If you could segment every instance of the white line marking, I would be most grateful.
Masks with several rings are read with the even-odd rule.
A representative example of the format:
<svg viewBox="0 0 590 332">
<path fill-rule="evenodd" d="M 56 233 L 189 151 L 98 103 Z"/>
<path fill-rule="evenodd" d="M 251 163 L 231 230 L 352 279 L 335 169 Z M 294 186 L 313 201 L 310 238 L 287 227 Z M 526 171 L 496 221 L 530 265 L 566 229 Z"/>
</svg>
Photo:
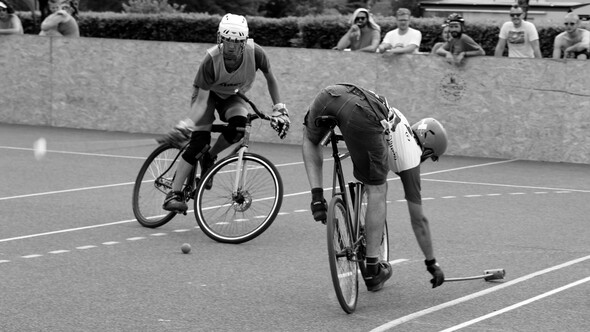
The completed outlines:
<svg viewBox="0 0 590 332">
<path fill-rule="evenodd" d="M 300 209 L 298 210 L 294 210 L 295 213 L 306 212 L 310 211 L 306 209 Z"/>
<path fill-rule="evenodd" d="M 168 234 L 166 233 L 153 233 L 155 234 L 150 234 L 150 236 L 156 236 L 154 237 L 160 236 L 164 236 Z"/>
<path fill-rule="evenodd" d="M 407 315 L 391 321 L 375 328 L 370 331 L 384 331 L 412 320 L 435 312 L 488 294 L 508 287 L 530 279 L 571 265 L 573 265 L 584 261 L 590 259 L 590 255 L 579 258 L 542 270 L 521 277 L 478 292 L 450 301 Z"/>
<path fill-rule="evenodd" d="M 82 246 L 76 247 L 76 249 L 81 250 L 85 250 L 95 248 L 97 247 L 94 245 L 85 245 L 87 246 Z"/>
<path fill-rule="evenodd" d="M 534 194 L 546 194 L 549 192 L 534 192 Z"/>
<path fill-rule="evenodd" d="M 102 245 L 108 246 L 118 244 L 120 243 L 116 241 L 109 241 L 107 242 L 103 242 Z"/>
<path fill-rule="evenodd" d="M 474 194 L 470 195 L 464 195 L 464 197 L 469 198 L 477 197 L 481 197 L 483 195 L 477 194 Z"/>
<path fill-rule="evenodd" d="M 500 196 L 503 194 L 497 193 L 494 193 L 490 194 L 486 194 L 486 196 Z"/>
<path fill-rule="evenodd" d="M 41 257 L 44 255 L 38 254 L 33 254 L 29 255 L 21 256 L 22 258 L 26 258 L 26 259 L 30 258 L 34 258 Z"/>
<path fill-rule="evenodd" d="M 458 196 L 444 196 L 441 198 L 446 199 L 455 198 Z"/>
<path fill-rule="evenodd" d="M 24 198 L 49 195 L 74 192 L 87 190 L 100 189 L 115 187 L 119 186 L 128 185 L 134 184 L 134 182 L 129 182 L 125 183 L 113 184 L 109 185 L 95 186 L 79 188 L 62 190 L 31 194 L 14 196 L 6 197 L 0 197 L 0 201 L 13 199 Z"/>
<path fill-rule="evenodd" d="M 144 160 L 147 158 L 145 157 L 125 156 L 121 155 L 101 154 L 96 153 L 78 152 L 67 151 L 57 150 L 46 150 L 47 153 L 65 154 L 82 155 L 89 156 L 104 157 L 115 158 L 136 159 L 140 159 Z M 34 151 L 34 149 L 30 148 L 9 147 L 7 146 L 0 146 L 0 149 L 20 150 L 29 151 Z M 88 144 L 92 144 L 94 142 L 88 142 Z"/>
<path fill-rule="evenodd" d="M 582 192 L 586 193 L 590 193 L 590 190 L 585 190 L 571 189 L 563 188 L 541 187 L 532 186 L 518 185 L 499 184 L 489 183 L 475 182 L 459 181 L 445 180 L 429 179 L 421 179 L 424 181 L 451 183 L 461 184 L 480 185 L 488 186 L 507 187 L 513 188 L 532 189 L 562 191 Z M 426 173 L 421 176 L 432 174 L 434 173 Z"/>
<path fill-rule="evenodd" d="M 509 193 L 509 195 L 523 195 L 526 193 L 522 192 L 516 192 L 512 193 Z"/>
<path fill-rule="evenodd" d="M 477 318 L 463 323 L 441 331 L 442 332 L 448 332 L 455 331 L 492 317 L 499 315 L 517 308 L 531 303 L 541 299 L 552 295 L 570 288 L 577 286 L 586 282 L 590 281 L 590 276 L 585 278 L 561 287 L 552 290 L 534 297 L 502 309 L 498 310 L 486 315 Z"/>
<path fill-rule="evenodd" d="M 178 233 L 184 232 L 188 232 L 192 230 L 190 229 L 177 229 L 175 230 L 172 231 Z"/>
<path fill-rule="evenodd" d="M 67 229 L 49 232 L 28 235 L 4 239 L 0 239 L 0 243 L 5 242 L 24 239 L 37 237 L 56 234 L 71 232 L 80 230 L 91 229 L 95 228 L 108 226 L 120 224 L 132 222 L 137 221 L 134 219 L 130 220 L 127 220 L 109 223 L 96 225 L 87 226 L 76 228 Z"/>
<path fill-rule="evenodd" d="M 132 238 L 128 238 L 125 240 L 130 241 L 136 241 L 145 239 L 145 237 L 130 237 Z"/>
<path fill-rule="evenodd" d="M 71 251 L 69 250 L 55 250 L 53 251 L 48 252 L 51 254 L 58 254 L 67 253 Z"/>
<path fill-rule="evenodd" d="M 8 263 L 11 261 L 9 260 L 0 260 L 0 263 Z"/>
</svg>

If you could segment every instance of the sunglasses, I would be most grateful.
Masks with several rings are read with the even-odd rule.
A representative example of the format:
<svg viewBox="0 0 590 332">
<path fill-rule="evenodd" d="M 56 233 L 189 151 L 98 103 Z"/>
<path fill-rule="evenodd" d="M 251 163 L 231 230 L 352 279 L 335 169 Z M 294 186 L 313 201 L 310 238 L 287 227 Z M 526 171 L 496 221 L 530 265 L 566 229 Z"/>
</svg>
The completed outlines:
<svg viewBox="0 0 590 332">
<path fill-rule="evenodd" d="M 355 22 L 359 21 L 363 21 L 367 19 L 367 17 L 361 16 L 359 18 L 358 16 L 355 20 Z"/>
<path fill-rule="evenodd" d="M 573 26 L 576 24 L 574 23 L 567 22 L 563 24 L 566 26 Z"/>
<path fill-rule="evenodd" d="M 510 14 L 510 17 L 515 18 L 519 18 L 522 14 Z"/>
</svg>

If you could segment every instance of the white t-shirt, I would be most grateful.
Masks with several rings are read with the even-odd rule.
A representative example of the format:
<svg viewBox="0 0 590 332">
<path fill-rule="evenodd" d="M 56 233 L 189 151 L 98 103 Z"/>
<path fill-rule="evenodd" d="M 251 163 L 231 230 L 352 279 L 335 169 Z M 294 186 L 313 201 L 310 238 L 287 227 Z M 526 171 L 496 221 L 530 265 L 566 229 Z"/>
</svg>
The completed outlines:
<svg viewBox="0 0 590 332">
<path fill-rule="evenodd" d="M 399 33 L 399 29 L 395 29 L 386 33 L 382 43 L 386 43 L 390 44 L 394 47 L 405 47 L 412 44 L 417 46 L 413 53 L 418 53 L 421 41 L 422 36 L 420 31 L 412 28 L 408 28 L 408 30 L 405 34 L 401 35 Z"/>
<path fill-rule="evenodd" d="M 499 38 L 506 39 L 508 46 L 508 56 L 511 57 L 530 58 L 534 58 L 534 51 L 531 42 L 539 39 L 538 33 L 534 24 L 527 21 L 522 21 L 521 27 L 516 28 L 513 23 L 511 21 L 503 23 L 499 34 Z"/>
</svg>

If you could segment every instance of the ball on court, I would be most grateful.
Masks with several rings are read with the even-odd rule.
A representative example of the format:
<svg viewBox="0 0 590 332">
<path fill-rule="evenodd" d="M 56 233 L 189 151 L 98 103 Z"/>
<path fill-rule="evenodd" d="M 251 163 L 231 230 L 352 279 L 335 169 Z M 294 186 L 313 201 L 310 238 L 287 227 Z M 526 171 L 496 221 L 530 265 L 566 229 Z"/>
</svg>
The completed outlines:
<svg viewBox="0 0 590 332">
<path fill-rule="evenodd" d="M 191 251 L 191 247 L 190 244 L 186 243 L 184 243 L 183 245 L 182 243 L 181 249 L 182 253 L 187 254 Z"/>
<path fill-rule="evenodd" d="M 37 160 L 41 160 L 45 155 L 47 151 L 47 143 L 45 139 L 46 138 L 41 137 L 35 141 L 33 145 L 34 155 Z"/>
</svg>

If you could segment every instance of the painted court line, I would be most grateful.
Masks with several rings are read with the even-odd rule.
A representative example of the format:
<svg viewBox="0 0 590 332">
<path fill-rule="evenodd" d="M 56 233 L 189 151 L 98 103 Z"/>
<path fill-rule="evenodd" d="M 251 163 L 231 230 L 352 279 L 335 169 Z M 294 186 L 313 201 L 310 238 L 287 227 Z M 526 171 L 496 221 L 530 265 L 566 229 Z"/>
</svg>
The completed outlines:
<svg viewBox="0 0 590 332">
<path fill-rule="evenodd" d="M 579 263 L 590 259 L 590 255 L 583 257 L 566 262 L 546 269 L 535 272 L 513 280 L 503 283 L 497 286 L 480 291 L 466 296 L 431 307 L 396 319 L 375 328 L 370 332 L 386 331 L 392 328 L 412 320 L 438 311 L 488 294 L 514 285 L 528 280 L 535 277 L 551 272 Z"/>
<path fill-rule="evenodd" d="M 448 332 L 455 331 L 460 329 L 474 324 L 487 319 L 504 313 L 544 298 L 584 283 L 590 281 L 590 277 L 585 278 L 561 287 L 552 290 L 534 297 L 502 309 L 498 310 L 486 315 L 477 318 L 463 323 L 441 331 L 442 332 Z"/>
</svg>

